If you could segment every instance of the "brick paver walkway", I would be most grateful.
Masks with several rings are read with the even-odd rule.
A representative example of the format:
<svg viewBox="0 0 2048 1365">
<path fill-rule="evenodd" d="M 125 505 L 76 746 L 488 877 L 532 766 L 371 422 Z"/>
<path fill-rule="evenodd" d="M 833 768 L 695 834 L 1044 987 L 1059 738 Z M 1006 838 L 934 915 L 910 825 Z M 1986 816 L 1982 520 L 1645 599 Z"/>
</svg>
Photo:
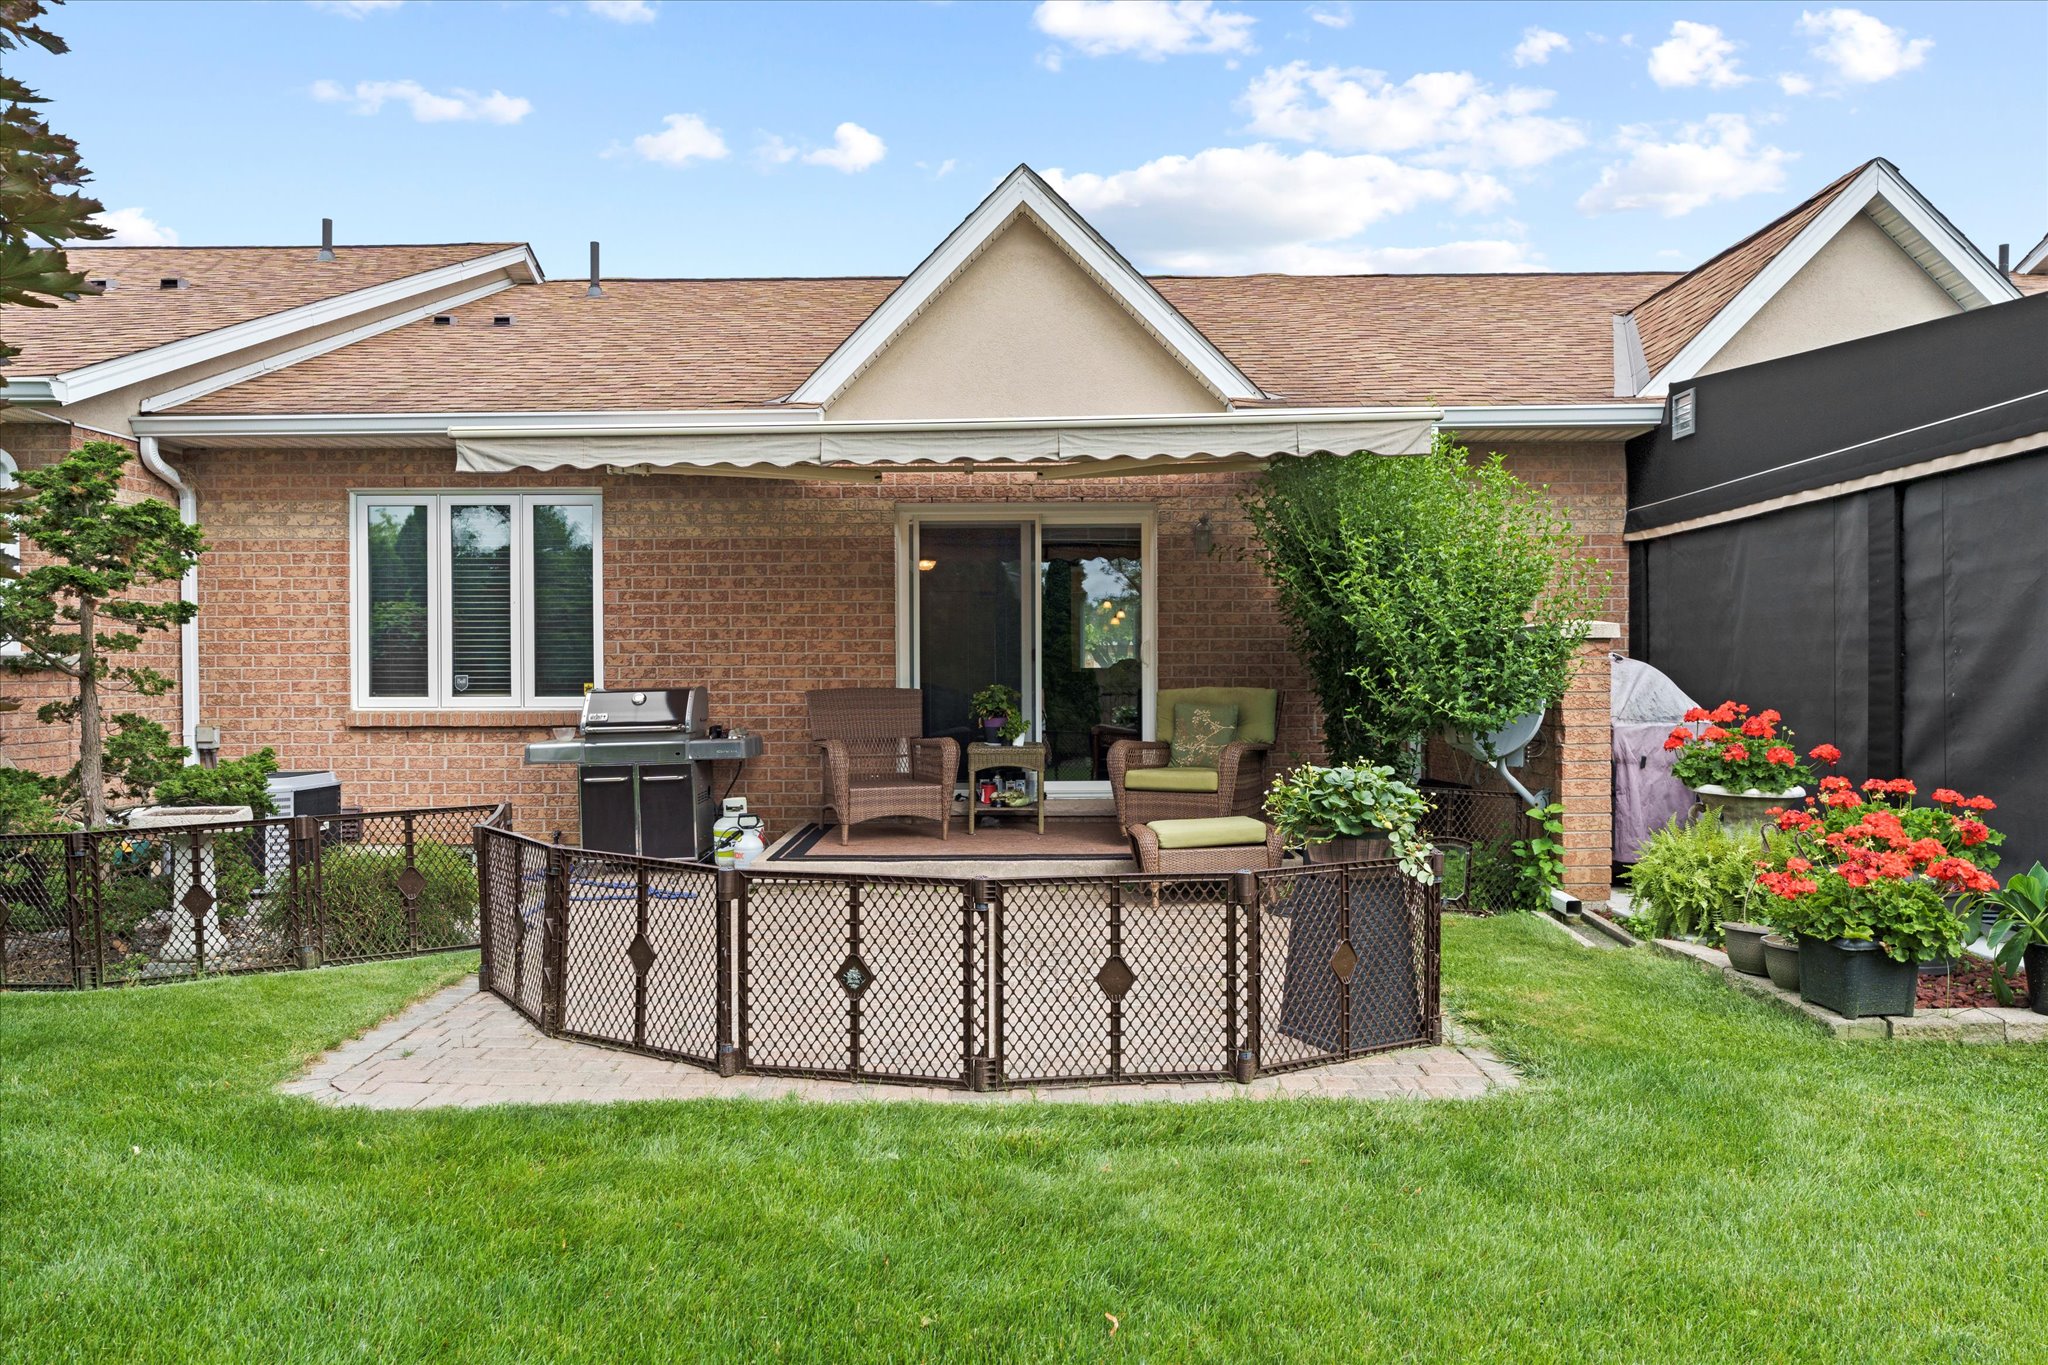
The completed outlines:
<svg viewBox="0 0 2048 1365">
<path fill-rule="evenodd" d="M 960 1103 L 1192 1101 L 1208 1099 L 1314 1097 L 1355 1099 L 1470 1098 L 1520 1083 L 1513 1069 L 1475 1041 L 1408 1049 L 1256 1080 L 1246 1087 L 1226 1082 L 1148 1084 L 973 1093 L 939 1088 L 755 1076 L 723 1078 L 697 1067 L 545 1036 L 500 999 L 478 990 L 473 977 L 422 1001 L 320 1059 L 282 1090 L 332 1104 L 388 1109 L 511 1104 L 714 1098 L 796 1098 L 813 1101 L 933 1100 Z"/>
</svg>

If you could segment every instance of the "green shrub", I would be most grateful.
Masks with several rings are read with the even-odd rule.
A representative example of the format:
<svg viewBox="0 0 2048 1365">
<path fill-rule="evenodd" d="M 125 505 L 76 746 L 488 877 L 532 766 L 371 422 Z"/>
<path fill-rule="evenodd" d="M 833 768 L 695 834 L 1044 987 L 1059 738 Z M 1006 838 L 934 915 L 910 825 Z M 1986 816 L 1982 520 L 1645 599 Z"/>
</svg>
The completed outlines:
<svg viewBox="0 0 2048 1365">
<path fill-rule="evenodd" d="M 1717 812 L 1708 811 L 1689 824 L 1674 819 L 1644 842 L 1632 875 L 1634 920 L 1653 937 L 1695 936 L 1710 944 L 1720 943 L 1722 921 L 1744 915 L 1763 848 L 1760 837 L 1751 831 L 1732 832 L 1723 827 Z"/>
<path fill-rule="evenodd" d="M 153 797 L 158 804 L 170 806 L 249 806 L 255 818 L 271 816 L 276 808 L 268 790 L 268 779 L 279 769 L 275 752 L 267 747 L 243 757 L 221 761 L 211 768 L 195 765 L 180 767 L 157 782 Z"/>
<path fill-rule="evenodd" d="M 411 946 L 398 880 L 406 865 L 401 851 L 338 844 L 324 850 L 321 888 L 325 914 L 327 953 L 334 957 L 402 952 Z M 473 942 L 475 933 L 479 886 L 467 851 L 438 844 L 420 844 L 414 862 L 425 881 L 416 904 L 420 947 L 439 947 Z"/>
</svg>

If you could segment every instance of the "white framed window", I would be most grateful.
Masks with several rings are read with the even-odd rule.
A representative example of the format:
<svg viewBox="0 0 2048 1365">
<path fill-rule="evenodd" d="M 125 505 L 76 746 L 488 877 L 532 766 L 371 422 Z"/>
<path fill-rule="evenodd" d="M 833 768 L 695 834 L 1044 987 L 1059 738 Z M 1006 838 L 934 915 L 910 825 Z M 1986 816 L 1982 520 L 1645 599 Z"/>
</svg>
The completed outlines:
<svg viewBox="0 0 2048 1365">
<path fill-rule="evenodd" d="M 579 707 L 585 687 L 602 683 L 602 505 L 595 492 L 355 492 L 350 497 L 352 701 L 360 709 Z"/>
</svg>

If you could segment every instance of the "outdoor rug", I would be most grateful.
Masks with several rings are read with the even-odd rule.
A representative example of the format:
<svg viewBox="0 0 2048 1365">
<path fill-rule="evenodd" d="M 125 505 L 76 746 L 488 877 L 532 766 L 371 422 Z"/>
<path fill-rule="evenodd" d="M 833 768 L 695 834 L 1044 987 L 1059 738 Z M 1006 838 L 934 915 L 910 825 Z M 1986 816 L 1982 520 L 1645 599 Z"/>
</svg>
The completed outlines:
<svg viewBox="0 0 2048 1365">
<path fill-rule="evenodd" d="M 1113 818 L 1077 817 L 1048 817 L 1044 834 L 1038 834 L 1034 816 L 1019 814 L 1001 817 L 998 824 L 978 828 L 971 837 L 956 817 L 948 840 L 940 839 L 936 825 L 928 820 L 876 820 L 855 825 L 848 844 L 840 845 L 837 827 L 812 822 L 801 827 L 767 855 L 767 861 L 917 861 L 1074 861 L 1078 860 L 1129 861 L 1130 845 Z"/>
</svg>

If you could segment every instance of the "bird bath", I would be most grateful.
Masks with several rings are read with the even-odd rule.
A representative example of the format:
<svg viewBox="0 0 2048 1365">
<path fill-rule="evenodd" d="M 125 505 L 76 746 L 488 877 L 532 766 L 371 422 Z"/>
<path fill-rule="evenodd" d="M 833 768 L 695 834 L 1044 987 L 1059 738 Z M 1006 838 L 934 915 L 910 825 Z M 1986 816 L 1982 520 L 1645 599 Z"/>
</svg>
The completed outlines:
<svg viewBox="0 0 2048 1365">
<path fill-rule="evenodd" d="M 217 890 L 213 844 L 216 831 L 209 827 L 251 820 L 253 811 L 247 806 L 143 807 L 129 815 L 126 826 L 133 831 L 161 830 L 171 856 L 170 932 L 158 961 L 203 963 L 220 960 L 229 946 L 218 921 Z"/>
</svg>

